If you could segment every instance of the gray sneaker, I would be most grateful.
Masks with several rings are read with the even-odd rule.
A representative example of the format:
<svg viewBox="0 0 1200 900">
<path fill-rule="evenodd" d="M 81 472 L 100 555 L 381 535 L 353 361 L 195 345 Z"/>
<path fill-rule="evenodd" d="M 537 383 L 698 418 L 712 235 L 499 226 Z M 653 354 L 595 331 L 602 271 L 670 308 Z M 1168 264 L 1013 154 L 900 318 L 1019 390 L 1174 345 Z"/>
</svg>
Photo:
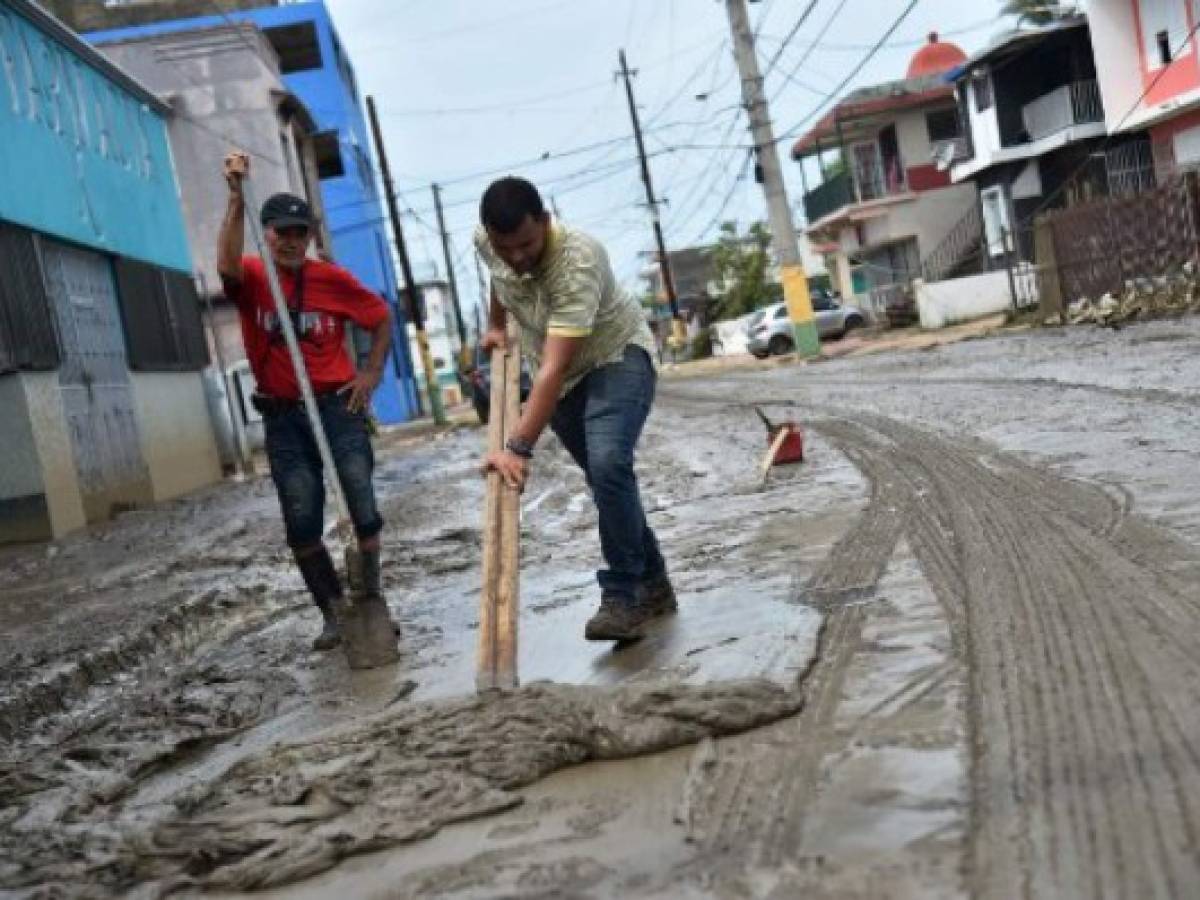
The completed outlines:
<svg viewBox="0 0 1200 900">
<path fill-rule="evenodd" d="M 637 589 L 637 599 L 639 604 L 645 606 L 653 616 L 661 616 L 675 613 L 678 609 L 677 599 L 672 585 L 668 576 L 665 573 L 639 585 Z"/>
<path fill-rule="evenodd" d="M 620 595 L 606 595 L 602 597 L 599 609 L 587 623 L 585 627 L 585 638 L 590 641 L 631 641 L 641 637 L 643 626 L 656 617 L 646 605 Z"/>
</svg>

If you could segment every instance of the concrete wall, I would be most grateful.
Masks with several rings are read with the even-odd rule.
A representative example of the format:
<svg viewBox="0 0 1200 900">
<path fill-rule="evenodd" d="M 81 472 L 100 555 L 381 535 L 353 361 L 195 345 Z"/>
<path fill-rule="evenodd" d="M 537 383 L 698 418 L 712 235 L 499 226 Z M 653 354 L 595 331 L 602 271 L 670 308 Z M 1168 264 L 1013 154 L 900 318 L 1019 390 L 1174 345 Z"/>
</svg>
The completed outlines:
<svg viewBox="0 0 1200 900">
<path fill-rule="evenodd" d="M 398 379 L 390 365 L 373 401 L 373 410 L 383 423 L 405 422 L 415 416 L 417 405 L 415 371 L 407 340 L 403 340 L 405 318 L 399 296 L 382 203 L 375 184 L 376 165 L 352 66 L 324 2 L 301 2 L 250 10 L 230 10 L 225 17 L 210 15 L 92 33 L 87 39 L 102 44 L 159 34 L 175 33 L 227 25 L 229 20 L 252 22 L 263 29 L 306 23 L 314 25 L 320 44 L 321 66 L 285 74 L 283 83 L 311 109 L 321 130 L 337 131 L 345 175 L 321 180 L 321 191 L 333 240 L 333 255 L 337 262 L 350 270 L 369 288 L 387 297 L 396 313 L 402 374 Z"/>
<path fill-rule="evenodd" d="M 60 536 L 85 525 L 85 516 L 60 397 L 57 373 L 15 373 L 0 376 L 0 408 L 5 420 L 4 461 L 0 468 L 0 542 L 39 540 Z"/>
<path fill-rule="evenodd" d="M 1139 23 L 1135 13 L 1136 0 L 1089 0 L 1087 12 L 1094 57 L 1107 125 L 1110 132 L 1123 123 L 1123 130 L 1130 131 L 1141 127 L 1151 120 L 1170 113 L 1171 103 L 1163 102 L 1160 109 L 1152 102 L 1148 104 L 1141 99 L 1146 87 L 1147 70 L 1143 63 Z M 1188 97 L 1174 96 L 1176 105 Z M 1189 46 L 1189 53 L 1194 54 L 1195 40 Z M 1136 102 L 1140 108 L 1129 116 Z M 1181 5 L 1187 0 L 1177 0 Z"/>
<path fill-rule="evenodd" d="M 285 90 L 271 47 L 253 25 L 245 24 L 128 40 L 99 47 L 106 56 L 170 102 L 177 114 L 170 119 L 169 132 L 191 252 L 191 268 L 203 274 L 209 291 L 221 290 L 216 261 L 218 232 L 226 210 L 228 193 L 221 172 L 221 160 L 234 147 L 250 152 L 254 190 L 261 200 L 281 190 L 306 196 L 304 181 L 285 156 L 283 140 L 288 141 L 288 156 L 299 157 L 290 129 L 278 113 L 276 97 Z"/>
<path fill-rule="evenodd" d="M 951 167 L 951 177 L 956 182 L 969 178 L 982 167 L 988 165 L 990 161 L 1001 149 L 1001 140 L 999 122 L 995 100 L 989 108 L 980 112 L 977 107 L 974 85 L 974 79 L 967 77 L 959 83 L 958 90 L 964 94 L 966 99 L 965 106 L 969 115 L 966 126 L 970 134 L 973 153 L 971 157 L 958 163 Z M 990 81 L 991 77 L 989 72 L 986 76 Z"/>
<path fill-rule="evenodd" d="M 1007 272 L 1003 270 L 934 283 L 927 283 L 919 279 L 914 282 L 915 294 L 922 328 L 932 330 L 975 320 L 1007 311 L 1012 305 L 1012 294 Z"/>
<path fill-rule="evenodd" d="M 929 139 L 925 113 L 930 110 L 923 108 L 919 110 L 906 112 L 898 117 L 895 124 L 902 164 L 906 168 L 928 165 L 931 161 L 932 145 Z"/>
<path fill-rule="evenodd" d="M 131 379 L 141 432 L 144 459 L 148 468 L 153 499 L 157 502 L 176 497 L 220 480 L 222 472 L 218 449 L 213 432 L 202 373 L 133 373 Z"/>
<path fill-rule="evenodd" d="M 974 184 L 963 184 L 920 193 L 914 200 L 890 206 L 885 215 L 867 221 L 864 225 L 867 247 L 873 247 L 913 237 L 917 237 L 919 254 L 923 258 L 934 250 L 952 229 L 978 201 Z"/>
</svg>

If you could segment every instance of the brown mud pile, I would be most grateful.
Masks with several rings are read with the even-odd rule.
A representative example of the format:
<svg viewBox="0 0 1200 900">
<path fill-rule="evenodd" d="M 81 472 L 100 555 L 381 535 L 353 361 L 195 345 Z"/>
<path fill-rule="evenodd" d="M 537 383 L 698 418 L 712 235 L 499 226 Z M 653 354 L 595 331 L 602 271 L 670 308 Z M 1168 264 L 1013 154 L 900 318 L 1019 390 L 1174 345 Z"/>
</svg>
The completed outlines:
<svg viewBox="0 0 1200 900">
<path fill-rule="evenodd" d="M 12 820 L 14 798 L 46 785 L 23 783 L 17 766 L 8 768 L 5 785 L 7 864 L 0 871 L 0 885 L 10 889 L 41 887 L 74 896 L 120 896 L 139 888 L 143 893 L 166 894 L 191 887 L 249 889 L 288 883 L 324 871 L 347 856 L 428 837 L 447 824 L 511 808 L 522 801 L 514 791 L 560 768 L 588 761 L 626 758 L 753 728 L 796 713 L 802 705 L 799 692 L 765 680 L 751 679 L 698 687 L 671 683 L 627 685 L 614 690 L 547 684 L 533 684 L 514 693 L 406 707 L 302 742 L 274 747 L 238 763 L 217 781 L 175 798 L 175 812 L 160 823 L 110 828 L 106 804 L 120 796 L 124 782 L 73 786 L 56 815 L 48 815 L 44 802 L 35 813 L 37 824 Z M 209 738 L 222 733 L 210 720 L 204 730 Z M 145 710 L 160 721 L 174 710 Z M 238 722 L 236 709 L 225 709 L 233 728 Z M 134 768 L 153 764 L 156 760 L 136 759 Z"/>
</svg>

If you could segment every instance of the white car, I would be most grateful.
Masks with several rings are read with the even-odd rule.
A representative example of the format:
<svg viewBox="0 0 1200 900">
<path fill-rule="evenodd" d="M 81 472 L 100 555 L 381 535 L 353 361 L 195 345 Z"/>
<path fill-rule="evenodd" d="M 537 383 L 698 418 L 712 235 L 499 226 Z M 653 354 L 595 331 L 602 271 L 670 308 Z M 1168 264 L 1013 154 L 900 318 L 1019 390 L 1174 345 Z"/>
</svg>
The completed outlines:
<svg viewBox="0 0 1200 900">
<path fill-rule="evenodd" d="M 748 351 L 757 358 L 790 353 L 794 348 L 794 339 L 792 326 L 786 305 L 781 302 L 764 308 L 754 315 L 747 324 Z M 818 334 L 821 339 L 839 338 L 853 330 L 865 326 L 867 317 L 857 307 L 841 304 L 836 296 L 826 292 L 813 292 L 812 301 Z"/>
</svg>

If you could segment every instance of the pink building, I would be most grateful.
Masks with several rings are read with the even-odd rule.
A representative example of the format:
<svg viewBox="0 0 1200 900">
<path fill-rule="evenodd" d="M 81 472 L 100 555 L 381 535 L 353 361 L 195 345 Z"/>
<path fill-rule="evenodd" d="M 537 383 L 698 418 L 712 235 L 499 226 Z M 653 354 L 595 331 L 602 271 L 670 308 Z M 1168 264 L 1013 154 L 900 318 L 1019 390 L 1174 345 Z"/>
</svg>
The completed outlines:
<svg viewBox="0 0 1200 900">
<path fill-rule="evenodd" d="M 1160 177 L 1180 167 L 1200 165 L 1200 55 L 1195 34 L 1200 8 L 1196 0 L 1089 0 L 1088 14 L 1098 76 L 1109 134 L 1147 132 L 1152 146 L 1155 170 Z"/>
</svg>

